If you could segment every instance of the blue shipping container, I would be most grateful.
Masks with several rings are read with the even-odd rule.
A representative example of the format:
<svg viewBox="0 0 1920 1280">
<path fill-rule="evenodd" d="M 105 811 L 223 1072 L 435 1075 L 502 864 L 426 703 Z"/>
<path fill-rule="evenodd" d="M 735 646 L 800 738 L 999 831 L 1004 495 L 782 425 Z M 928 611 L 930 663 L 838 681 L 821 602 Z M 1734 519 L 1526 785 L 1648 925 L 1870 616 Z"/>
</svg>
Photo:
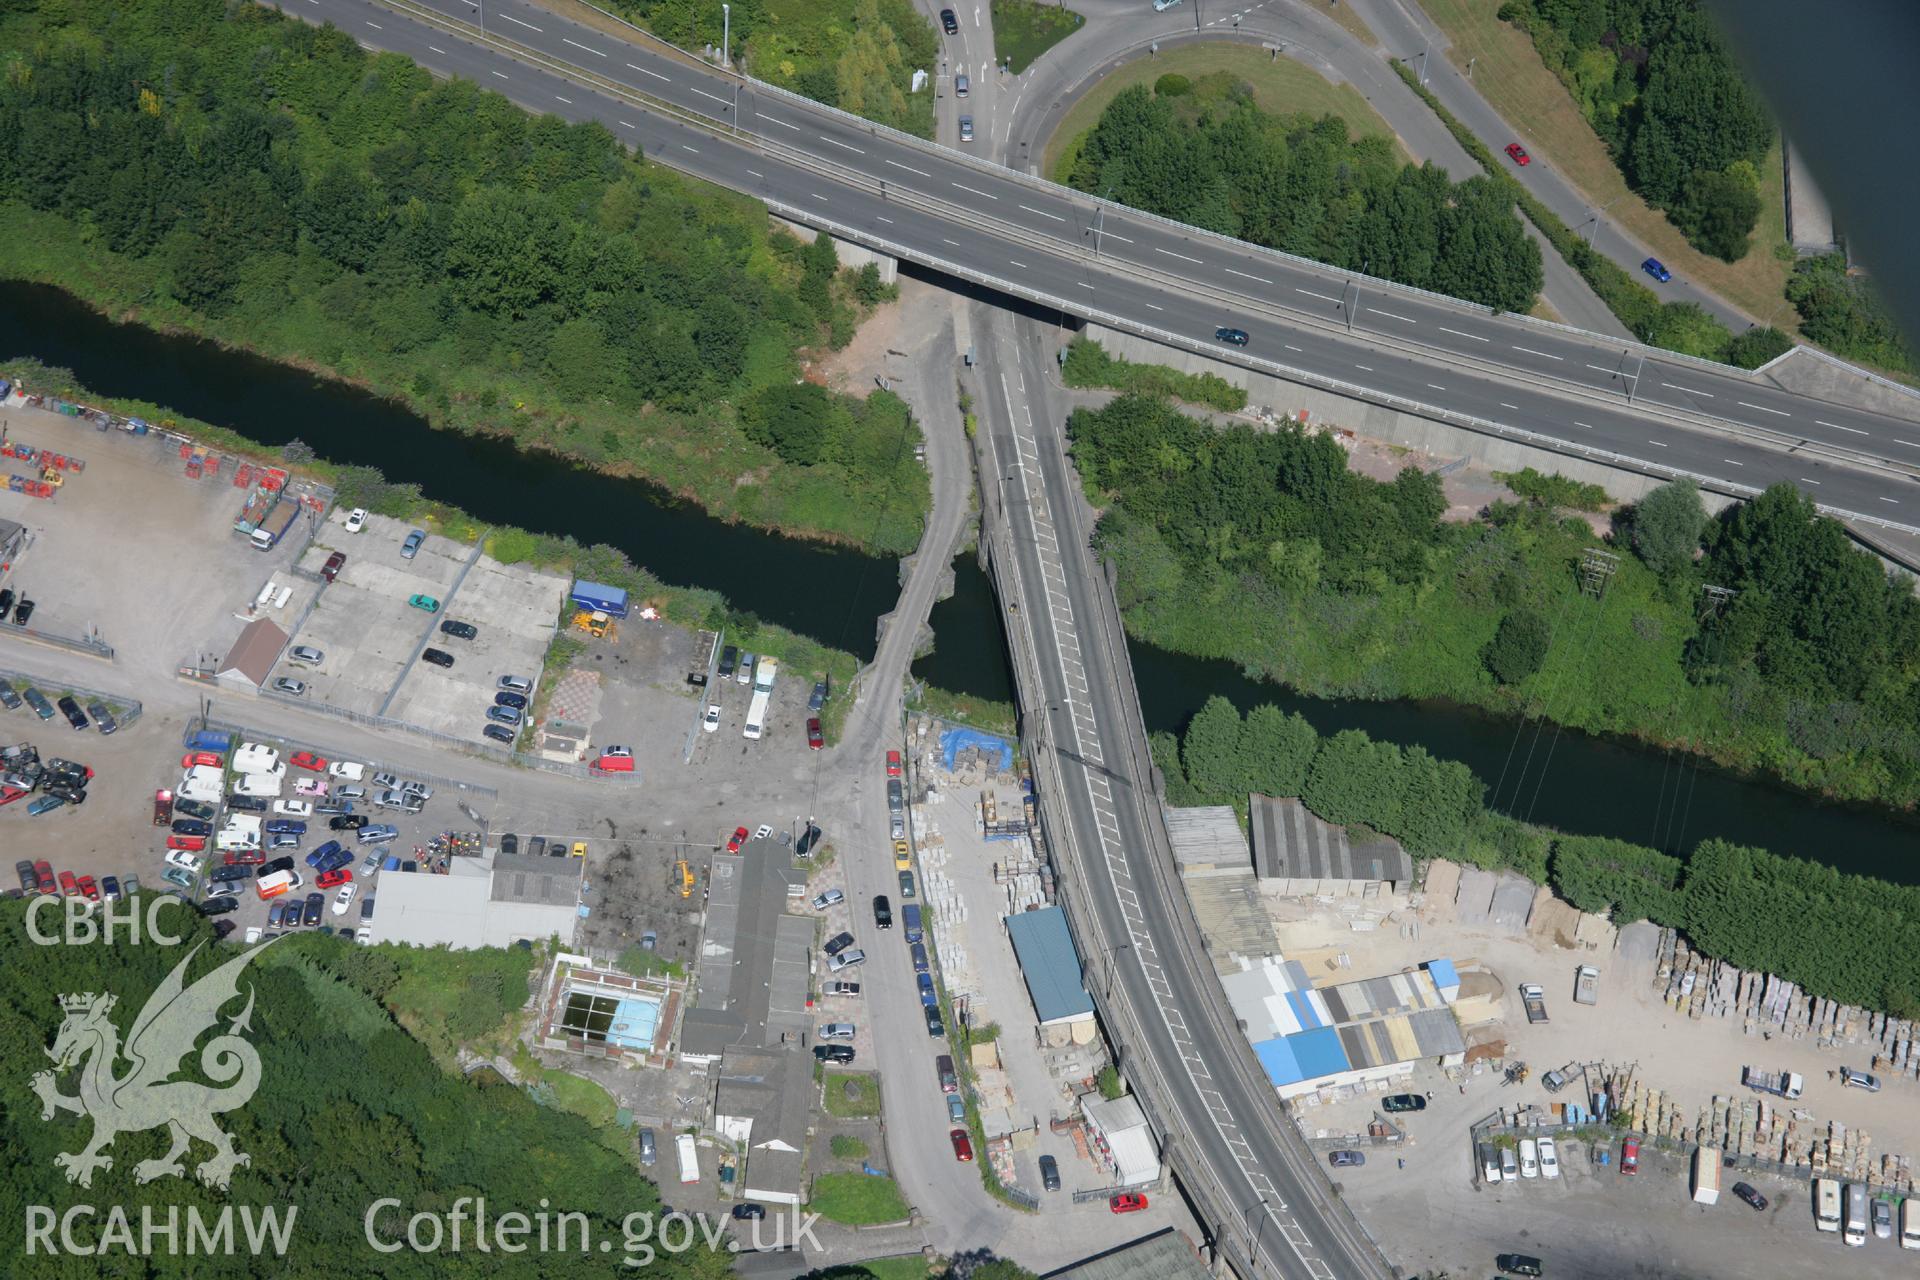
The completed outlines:
<svg viewBox="0 0 1920 1280">
<path fill-rule="evenodd" d="M 197 751 L 225 752 L 231 749 L 234 737 L 228 732 L 202 730 L 188 735 L 185 744 L 187 748 Z"/>
<path fill-rule="evenodd" d="M 628 613 L 628 594 L 624 589 L 585 580 L 576 580 L 570 594 L 571 603 L 582 609 L 603 612 L 615 618 L 625 618 Z"/>
</svg>

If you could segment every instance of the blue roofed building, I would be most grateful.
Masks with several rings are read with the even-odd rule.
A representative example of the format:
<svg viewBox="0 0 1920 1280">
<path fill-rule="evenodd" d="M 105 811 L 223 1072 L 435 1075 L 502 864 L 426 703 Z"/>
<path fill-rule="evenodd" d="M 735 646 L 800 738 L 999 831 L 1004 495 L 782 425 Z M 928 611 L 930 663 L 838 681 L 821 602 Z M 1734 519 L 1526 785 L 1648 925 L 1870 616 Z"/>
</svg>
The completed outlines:
<svg viewBox="0 0 1920 1280">
<path fill-rule="evenodd" d="M 1221 977 L 1228 999 L 1271 1083 L 1281 1098 L 1292 1098 L 1324 1089 L 1404 1078 L 1422 1061 L 1448 1066 L 1463 1060 L 1466 1044 L 1452 1006 L 1460 991 L 1460 978 L 1451 961 L 1433 960 L 1412 971 L 1315 988 L 1302 964 L 1270 955 Z"/>
<path fill-rule="evenodd" d="M 1005 917 L 1005 924 L 1031 998 L 1038 1023 L 1043 1028 L 1073 1028 L 1078 1024 L 1086 1024 L 1073 1038 L 1077 1041 L 1092 1033 L 1094 1018 L 1093 1001 L 1084 984 L 1083 969 L 1073 943 L 1063 910 L 1056 905 Z"/>
</svg>

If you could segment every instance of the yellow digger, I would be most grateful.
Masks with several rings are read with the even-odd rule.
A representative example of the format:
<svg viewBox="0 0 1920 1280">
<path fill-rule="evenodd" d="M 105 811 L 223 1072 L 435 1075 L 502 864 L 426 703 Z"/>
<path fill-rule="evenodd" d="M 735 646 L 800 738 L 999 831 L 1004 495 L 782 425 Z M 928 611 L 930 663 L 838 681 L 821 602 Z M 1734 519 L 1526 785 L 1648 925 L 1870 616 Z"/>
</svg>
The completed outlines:
<svg viewBox="0 0 1920 1280">
<path fill-rule="evenodd" d="M 595 638 L 604 638 L 617 636 L 617 629 L 608 614 L 600 611 L 579 610 L 573 617 L 573 626 Z"/>
<path fill-rule="evenodd" d="M 679 860 L 676 865 L 680 880 L 680 896 L 684 899 L 691 897 L 696 881 L 695 876 L 687 860 Z"/>
</svg>

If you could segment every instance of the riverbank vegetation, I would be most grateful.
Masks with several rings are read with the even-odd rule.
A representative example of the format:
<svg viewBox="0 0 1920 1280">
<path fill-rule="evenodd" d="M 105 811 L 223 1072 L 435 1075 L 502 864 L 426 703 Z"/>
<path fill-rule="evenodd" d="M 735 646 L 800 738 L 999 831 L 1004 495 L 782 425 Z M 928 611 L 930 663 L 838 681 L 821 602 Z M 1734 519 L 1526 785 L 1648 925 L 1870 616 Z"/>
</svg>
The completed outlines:
<svg viewBox="0 0 1920 1280">
<path fill-rule="evenodd" d="M 1511 192 L 1480 175 L 1455 184 L 1440 168 L 1400 163 L 1383 138 L 1354 138 L 1339 118 L 1268 114 L 1254 102 L 1251 88 L 1229 74 L 1194 79 L 1165 75 L 1151 88 L 1133 85 L 1115 96 L 1078 148 L 1068 180 L 1077 188 L 1176 220 L 1318 261 L 1481 303 L 1500 310 L 1525 312 L 1533 305 L 1542 282 L 1542 256 L 1514 216 Z"/>
<path fill-rule="evenodd" d="M 1802 332 L 1811 340 L 1845 358 L 1861 361 L 1909 377 L 1920 372 L 1912 351 L 1885 302 L 1878 295 L 1869 277 L 1850 274 L 1845 253 L 1836 253 L 1799 260 L 1785 292 L 1800 316 Z"/>
<path fill-rule="evenodd" d="M 1692 488 L 1680 483 L 1614 515 L 1609 537 L 1539 500 L 1494 504 L 1469 523 L 1441 523 L 1446 504 L 1437 478 L 1409 469 L 1387 484 L 1355 474 L 1331 434 L 1210 427 L 1153 398 L 1128 396 L 1069 419 L 1073 458 L 1101 515 L 1095 545 L 1119 565 L 1119 600 L 1130 632 L 1173 651 L 1234 661 L 1252 674 L 1322 696 L 1439 698 L 1683 749 L 1820 792 L 1907 808 L 1920 800 L 1920 602 L 1804 497 L 1783 484 L 1708 521 Z M 1598 596 L 1582 588 L 1588 554 L 1611 552 L 1613 572 Z"/>
<path fill-rule="evenodd" d="M 708 0 L 615 0 L 612 9 L 679 47 L 696 53 L 709 46 L 718 51 L 729 35 L 734 61 L 754 77 L 864 118 L 926 138 L 933 137 L 933 93 L 930 86 L 914 94 L 910 80 L 915 69 L 932 70 L 939 51 L 931 22 L 907 0 L 854 0 L 850 6 L 828 5 L 815 0 L 735 0 L 730 7 L 730 31 L 723 29 L 722 5 Z"/>
<path fill-rule="evenodd" d="M 1078 388 L 1103 388 L 1165 396 L 1233 413 L 1245 407 L 1247 400 L 1245 391 L 1214 373 L 1184 373 L 1162 365 L 1140 364 L 1109 355 L 1097 341 L 1077 336 L 1069 345 L 1060 371 L 1066 386 Z"/>
<path fill-rule="evenodd" d="M 1907 1017 L 1920 1017 L 1920 887 L 1902 886 L 1715 839 L 1700 842 L 1685 861 L 1627 841 L 1559 834 L 1485 808 L 1485 784 L 1460 762 L 1436 760 L 1422 748 L 1375 742 L 1358 729 L 1323 737 L 1301 717 L 1264 704 L 1245 715 L 1218 695 L 1201 707 L 1180 737 L 1156 733 L 1151 745 L 1172 805 L 1231 804 L 1245 818 L 1250 793 L 1296 797 L 1325 821 L 1391 835 L 1419 858 L 1444 857 L 1492 869 L 1511 869 L 1546 884 L 1582 911 L 1610 916 L 1617 925 L 1644 918 L 1683 931 L 1709 956 L 1798 983 L 1810 993 Z"/>
<path fill-rule="evenodd" d="M 541 1106 L 534 1092 L 508 1084 L 480 1084 L 447 1070 L 405 1026 L 417 987 L 448 970 L 443 956 L 313 935 L 258 948 L 236 982 L 253 1013 L 240 1039 L 258 1056 L 258 1088 L 217 1121 L 245 1157 L 218 1201 L 191 1174 L 143 1181 L 131 1173 L 137 1161 L 166 1155 L 166 1131 L 126 1129 L 110 1148 L 111 1169 L 93 1174 L 98 1195 L 104 1178 L 116 1210 L 134 1224 L 197 1211 L 211 1228 L 228 1195 L 257 1219 L 260 1206 L 277 1206 L 298 1244 L 305 1275 L 366 1275 L 367 1227 L 398 1248 L 377 1269 L 394 1280 L 420 1280 L 447 1273 L 446 1259 L 402 1247 L 408 1215 L 477 1195 L 496 1207 L 551 1205 L 551 1212 L 580 1213 L 590 1239 L 622 1241 L 630 1214 L 664 1212 L 658 1190 L 636 1167 L 628 1134 L 596 1128 L 562 1106 Z M 0 1014 L 9 1070 L 23 1080 L 60 1031 L 64 1010 L 50 995 L 112 989 L 123 1005 L 112 1020 L 125 1028 L 178 964 L 191 985 L 233 956 L 214 946 L 209 924 L 179 912 L 163 917 L 194 946 L 154 946 L 121 929 L 108 941 L 87 946 L 34 946 L 26 939 L 24 902 L 0 902 L 0 936 L 10 961 L 0 972 Z M 13 1204 L 67 1204 L 75 1192 L 54 1157 L 83 1148 L 92 1132 L 86 1114 L 43 1123 L 37 1107 L 11 1106 L 0 1113 L 0 1139 L 11 1153 L 5 1177 Z M 430 1016 L 462 1021 L 467 998 L 481 1018 L 519 1011 L 529 959 L 496 951 L 458 961 L 465 997 Z M 257 1273 L 280 1265 L 248 1259 L 243 1231 L 238 1256 L 214 1263 L 177 1241 L 141 1257 L 137 1271 L 156 1280 Z M 730 1254 L 698 1247 L 651 1257 L 649 1273 L 716 1280 L 729 1273 Z M 606 1275 L 608 1263 L 595 1249 L 543 1253 L 537 1274 L 558 1279 Z M 12 1214 L 0 1229 L 0 1248 L 24 1257 L 26 1217 Z M 55 1084 L 72 1098 L 79 1074 L 115 1066 L 84 1054 Z M 106 1218 L 79 1227 L 115 1250 Z M 388 1196 L 401 1207 L 368 1219 L 369 1206 Z M 188 1166 L 212 1154 L 197 1142 Z M 351 1046 L 351 1071 L 340 1071 L 345 1046 Z M 530 1274 L 509 1263 L 492 1274 Z"/>
<path fill-rule="evenodd" d="M 886 290 L 872 274 L 841 272 L 830 240 L 807 243 L 771 228 L 763 207 L 634 158 L 603 127 L 534 116 L 467 81 L 438 82 L 406 58 L 363 52 L 346 33 L 285 20 L 268 9 L 198 0 L 159 0 L 131 8 L 101 0 L 13 8 L 0 26 L 14 59 L 0 86 L 0 274 L 57 284 L 98 307 L 336 375 L 407 403 L 440 427 L 502 435 L 612 473 L 644 476 L 724 517 L 897 554 L 915 546 L 931 493 L 900 414 L 866 412 L 838 398 L 837 433 L 812 458 L 794 461 L 749 435 L 741 408 L 802 377 L 797 351 L 843 344 Z"/>
</svg>

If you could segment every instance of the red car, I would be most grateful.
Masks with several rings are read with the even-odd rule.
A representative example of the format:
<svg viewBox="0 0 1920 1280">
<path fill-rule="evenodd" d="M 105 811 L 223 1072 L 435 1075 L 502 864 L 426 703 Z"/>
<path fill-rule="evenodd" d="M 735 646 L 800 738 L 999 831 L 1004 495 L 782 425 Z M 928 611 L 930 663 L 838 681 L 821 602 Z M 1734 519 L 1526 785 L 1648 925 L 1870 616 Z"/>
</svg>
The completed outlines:
<svg viewBox="0 0 1920 1280">
<path fill-rule="evenodd" d="M 43 894 L 53 894 L 57 892 L 59 887 L 49 864 L 46 860 L 40 860 L 35 862 L 34 866 L 38 882 L 38 891 Z"/>
<path fill-rule="evenodd" d="M 901 757 L 899 752 L 891 750 L 886 753 L 886 776 L 891 777 L 901 777 Z"/>
<path fill-rule="evenodd" d="M 190 752 L 183 756 L 181 762 L 183 769 L 188 769 L 201 766 L 219 768 L 224 768 L 224 758 L 220 754 L 209 752 Z"/>
<path fill-rule="evenodd" d="M 1621 1171 L 1623 1175 L 1632 1175 L 1637 1173 L 1639 1152 L 1639 1142 L 1635 1139 L 1628 1139 L 1623 1142 L 1621 1162 Z"/>
<path fill-rule="evenodd" d="M 206 837 L 196 836 L 170 835 L 166 841 L 166 848 L 191 852 L 200 852 L 206 848 L 207 841 Z"/>
<path fill-rule="evenodd" d="M 1530 156 L 1519 143 L 1511 143 L 1505 149 L 1507 155 L 1519 166 L 1527 166 L 1530 162 Z"/>
<path fill-rule="evenodd" d="M 1143 1211 L 1148 1207 L 1148 1197 L 1141 1193 L 1121 1193 L 1111 1197 L 1109 1203 L 1111 1212 L 1119 1214 Z"/>
<path fill-rule="evenodd" d="M 296 767 L 317 772 L 326 771 L 329 762 L 324 758 L 310 751 L 295 752 L 289 757 L 290 763 Z"/>
<path fill-rule="evenodd" d="M 73 873 L 67 870 L 62 870 L 58 875 L 58 881 L 61 891 L 64 895 L 71 896 L 77 895 L 80 891 L 79 885 Z"/>
<path fill-rule="evenodd" d="M 824 742 L 820 718 L 809 718 L 806 726 L 809 749 L 818 750 L 823 748 Z"/>
<path fill-rule="evenodd" d="M 265 854 L 263 850 L 255 848 L 232 851 L 226 854 L 224 860 L 226 865 L 258 865 L 265 862 Z"/>
<path fill-rule="evenodd" d="M 0 807 L 11 803 L 29 794 L 27 790 L 14 787 L 0 787 Z"/>
<path fill-rule="evenodd" d="M 968 1131 L 960 1128 L 955 1128 L 949 1133 L 956 1160 L 960 1162 L 972 1162 L 974 1158 Z"/>
<path fill-rule="evenodd" d="M 328 583 L 332 583 L 345 562 L 346 556 L 344 552 L 335 551 L 328 558 L 321 571 L 321 575 Z"/>
<path fill-rule="evenodd" d="M 739 826 L 726 844 L 726 852 L 730 854 L 738 853 L 741 848 L 748 838 L 749 832 L 745 826 Z"/>
<path fill-rule="evenodd" d="M 343 867 L 320 874 L 315 881 L 316 888 L 323 890 L 328 889 L 351 882 L 354 874 L 349 870 Z"/>
<path fill-rule="evenodd" d="M 100 894 L 94 878 L 89 875 L 80 876 L 78 882 L 80 892 L 90 900 L 96 902 L 100 900 Z"/>
</svg>

